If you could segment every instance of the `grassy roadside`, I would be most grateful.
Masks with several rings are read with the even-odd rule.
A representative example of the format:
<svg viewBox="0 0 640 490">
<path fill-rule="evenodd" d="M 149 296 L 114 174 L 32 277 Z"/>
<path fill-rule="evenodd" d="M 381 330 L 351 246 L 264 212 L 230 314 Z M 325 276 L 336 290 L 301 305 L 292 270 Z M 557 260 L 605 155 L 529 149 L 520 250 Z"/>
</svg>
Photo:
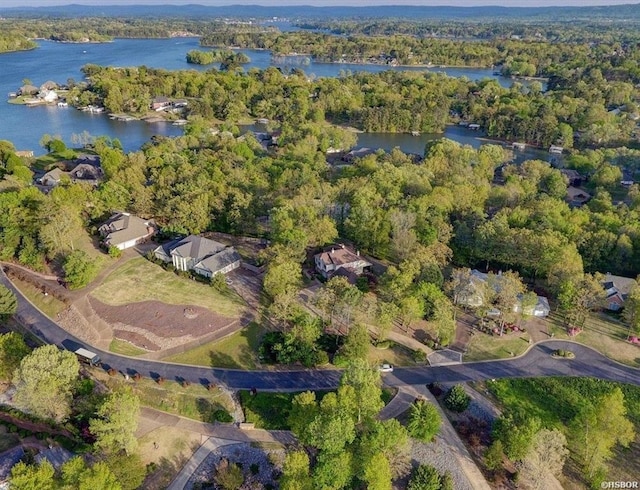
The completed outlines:
<svg viewBox="0 0 640 490">
<path fill-rule="evenodd" d="M 221 294 L 208 285 L 166 271 L 161 267 L 143 258 L 138 258 L 126 262 L 106 277 L 102 284 L 90 294 L 107 305 L 118 306 L 138 302 L 154 300 L 176 305 L 194 305 L 203 307 L 221 315 L 232 318 L 238 318 L 244 309 L 244 304 L 240 297 L 232 293 L 226 294 Z"/>
<path fill-rule="evenodd" d="M 141 355 L 146 353 L 147 351 L 139 348 L 128 342 L 118 339 L 114 338 L 111 342 L 109 347 L 109 351 L 118 354 L 134 357 Z"/>
<path fill-rule="evenodd" d="M 57 315 L 67 308 L 64 302 L 60 301 L 52 295 L 45 296 L 39 288 L 28 282 L 15 277 L 11 277 L 11 281 L 14 285 L 25 297 L 50 318 L 55 319 Z"/>
<path fill-rule="evenodd" d="M 279 393 L 263 392 L 259 392 L 253 395 L 248 391 L 239 391 L 238 395 L 245 414 L 246 422 L 255 424 L 255 427 L 270 430 L 289 430 L 288 418 L 291 411 L 293 398 L 300 392 Z M 392 388 L 383 388 L 381 398 L 385 405 L 388 404 L 398 391 Z M 321 400 L 329 391 L 315 391 L 316 399 Z"/>
<path fill-rule="evenodd" d="M 562 323 L 562 319 L 556 314 L 552 314 L 549 318 L 551 329 L 555 339 L 568 339 L 573 340 L 593 348 L 609 358 L 634 367 L 640 367 L 640 347 L 627 342 L 628 328 L 612 316 L 602 312 L 591 313 L 587 319 L 583 331 L 574 337 L 570 337 Z"/>
<path fill-rule="evenodd" d="M 258 323 L 251 323 L 248 327 L 220 340 L 207 343 L 188 351 L 165 358 L 165 361 L 194 365 L 252 370 L 257 368 L 258 360 L 257 354 L 261 339 L 265 331 Z"/>
<path fill-rule="evenodd" d="M 127 381 L 119 374 L 112 377 L 100 370 L 95 369 L 93 373 L 99 380 L 105 383 L 110 390 L 115 390 L 124 385 L 130 386 L 135 394 L 139 397 L 141 405 L 200 421 L 212 423 L 217 420 L 224 421 L 230 421 L 229 411 L 233 409 L 233 402 L 226 393 L 216 387 L 209 390 L 201 384 L 182 384 L 175 381 L 165 380 L 161 384 L 149 378 L 143 378 L 137 381 Z"/>
<path fill-rule="evenodd" d="M 474 334 L 469 342 L 468 349 L 463 358 L 465 362 L 479 361 L 484 360 L 509 358 L 520 355 L 529 347 L 529 334 L 525 333 L 521 333 L 517 334 L 513 333 L 506 334 L 501 337 L 497 336 L 493 336 L 474 330 Z"/>
</svg>

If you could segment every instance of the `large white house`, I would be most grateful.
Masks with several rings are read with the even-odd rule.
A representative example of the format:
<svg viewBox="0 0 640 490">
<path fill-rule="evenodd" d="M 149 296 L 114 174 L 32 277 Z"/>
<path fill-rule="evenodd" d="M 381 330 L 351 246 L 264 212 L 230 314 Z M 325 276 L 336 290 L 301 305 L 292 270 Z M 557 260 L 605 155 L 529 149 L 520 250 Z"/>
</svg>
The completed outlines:
<svg viewBox="0 0 640 490">
<path fill-rule="evenodd" d="M 239 267 L 241 263 L 241 258 L 234 248 L 212 240 L 196 235 L 191 235 L 185 238 L 172 241 L 157 247 L 154 251 L 155 257 L 166 262 L 171 262 L 176 269 L 182 271 L 193 271 L 205 277 L 211 277 L 216 274 L 225 274 Z"/>
</svg>

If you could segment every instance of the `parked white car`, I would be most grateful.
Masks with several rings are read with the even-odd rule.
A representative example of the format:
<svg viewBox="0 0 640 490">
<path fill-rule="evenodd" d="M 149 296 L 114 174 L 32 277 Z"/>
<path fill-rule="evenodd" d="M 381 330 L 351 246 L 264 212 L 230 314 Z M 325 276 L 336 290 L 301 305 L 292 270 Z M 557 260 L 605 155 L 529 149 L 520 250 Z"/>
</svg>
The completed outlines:
<svg viewBox="0 0 640 490">
<path fill-rule="evenodd" d="M 394 369 L 392 365 L 390 364 L 383 364 L 379 367 L 379 371 L 383 373 L 389 373 L 393 372 Z"/>
</svg>

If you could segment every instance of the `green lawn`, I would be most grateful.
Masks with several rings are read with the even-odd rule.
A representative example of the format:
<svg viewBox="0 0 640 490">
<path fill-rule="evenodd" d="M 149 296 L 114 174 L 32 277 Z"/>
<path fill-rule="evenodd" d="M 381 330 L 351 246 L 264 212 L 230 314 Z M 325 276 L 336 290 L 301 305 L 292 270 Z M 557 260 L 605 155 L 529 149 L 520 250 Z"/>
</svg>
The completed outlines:
<svg viewBox="0 0 640 490">
<path fill-rule="evenodd" d="M 211 423 L 217 420 L 230 421 L 228 413 L 232 408 L 232 403 L 227 394 L 217 388 L 210 390 L 200 384 L 192 384 L 185 386 L 175 381 L 168 380 L 160 384 L 149 378 L 143 378 L 137 381 L 125 381 L 119 373 L 112 378 L 102 372 L 100 376 L 110 389 L 117 389 L 125 385 L 131 386 L 132 390 L 140 399 L 141 405 L 197 420 Z"/>
<path fill-rule="evenodd" d="M 489 335 L 475 330 L 474 334 L 469 342 L 468 349 L 463 358 L 465 362 L 493 359 L 509 358 L 522 354 L 529 346 L 528 340 L 530 336 L 526 333 L 521 333 L 517 334 L 513 333 L 505 334 L 502 337 Z"/>
<path fill-rule="evenodd" d="M 412 351 L 406 347 L 397 344 L 385 349 L 379 349 L 372 345 L 369 346 L 368 361 L 376 365 L 387 363 L 396 366 L 411 366 L 416 364 L 412 356 Z"/>
<path fill-rule="evenodd" d="M 137 347 L 126 341 L 118 339 L 113 339 L 110 344 L 109 351 L 115 353 L 133 357 L 141 355 L 146 353 L 146 351 Z"/>
<path fill-rule="evenodd" d="M 640 347 L 627 342 L 628 328 L 611 315 L 603 312 L 595 312 L 588 317 L 583 331 L 574 337 L 569 337 L 560 317 L 556 313 L 550 316 L 551 331 L 556 339 L 571 339 L 594 348 L 606 356 L 623 363 L 636 367 L 640 367 Z"/>
<path fill-rule="evenodd" d="M 293 398 L 299 393 L 281 393 L 259 392 L 255 395 L 251 395 L 250 391 L 239 391 L 239 398 L 245 414 L 246 422 L 254 423 L 256 427 L 269 430 L 290 430 L 287 420 L 291 410 Z M 386 406 L 397 393 L 397 389 L 389 388 L 382 389 L 381 398 Z M 315 391 L 317 400 L 321 400 L 330 391 Z"/>
<path fill-rule="evenodd" d="M 290 429 L 287 419 L 291 410 L 292 401 L 297 393 L 279 393 L 259 392 L 255 395 L 251 395 L 250 391 L 240 391 L 239 396 L 245 415 L 246 422 L 255 424 L 256 428 L 260 428 L 270 430 L 286 430 Z"/>
<path fill-rule="evenodd" d="M 244 309 L 244 304 L 241 298 L 232 292 L 221 294 L 208 285 L 165 271 L 162 267 L 143 258 L 138 258 L 126 262 L 120 267 L 106 277 L 103 283 L 92 292 L 92 296 L 105 303 L 114 306 L 124 305 L 131 303 L 154 300 L 175 305 L 194 305 L 207 308 L 214 312 L 227 317 L 235 318 L 239 317 Z"/>
<path fill-rule="evenodd" d="M 45 296 L 42 291 L 30 283 L 22 280 L 15 277 L 11 277 L 12 283 L 38 308 L 49 317 L 55 319 L 59 313 L 63 311 L 67 307 L 64 302 L 60 301 L 52 295 Z"/>
<path fill-rule="evenodd" d="M 522 410 L 526 413 L 540 418 L 545 426 L 558 429 L 567 434 L 567 424 L 575 417 L 585 400 L 593 400 L 611 391 L 615 386 L 619 386 L 624 393 L 628 416 L 636 426 L 636 434 L 640 434 L 640 387 L 628 384 L 622 384 L 590 378 L 561 377 L 561 378 L 506 379 L 487 383 L 487 386 L 503 407 Z M 636 442 L 628 449 L 616 448 L 614 457 L 610 460 L 608 476 L 604 480 L 634 481 L 640 473 L 640 438 L 636 436 Z M 574 460 L 565 465 L 565 471 L 571 479 L 579 478 L 579 471 L 576 472 L 577 464 Z M 569 439 L 569 450 L 574 454 L 577 442 Z"/>
<path fill-rule="evenodd" d="M 265 331 L 261 326 L 252 322 L 249 326 L 223 339 L 205 344 L 185 352 L 169 357 L 163 360 L 184 364 L 229 368 L 248 369 L 256 369 L 258 360 L 257 353 L 261 338 Z"/>
</svg>

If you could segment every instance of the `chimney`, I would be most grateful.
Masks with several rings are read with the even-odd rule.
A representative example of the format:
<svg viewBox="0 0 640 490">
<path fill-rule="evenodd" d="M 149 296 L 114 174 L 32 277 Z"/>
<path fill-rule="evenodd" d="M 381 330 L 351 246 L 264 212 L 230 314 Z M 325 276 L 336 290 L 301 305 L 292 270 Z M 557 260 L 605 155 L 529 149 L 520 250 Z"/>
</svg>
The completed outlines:
<svg viewBox="0 0 640 490">
<path fill-rule="evenodd" d="M 360 253 L 358 249 L 356 252 L 357 257 L 358 256 L 360 256 Z"/>
<path fill-rule="evenodd" d="M 331 250 L 331 254 L 334 254 L 335 250 L 333 247 Z"/>
</svg>

